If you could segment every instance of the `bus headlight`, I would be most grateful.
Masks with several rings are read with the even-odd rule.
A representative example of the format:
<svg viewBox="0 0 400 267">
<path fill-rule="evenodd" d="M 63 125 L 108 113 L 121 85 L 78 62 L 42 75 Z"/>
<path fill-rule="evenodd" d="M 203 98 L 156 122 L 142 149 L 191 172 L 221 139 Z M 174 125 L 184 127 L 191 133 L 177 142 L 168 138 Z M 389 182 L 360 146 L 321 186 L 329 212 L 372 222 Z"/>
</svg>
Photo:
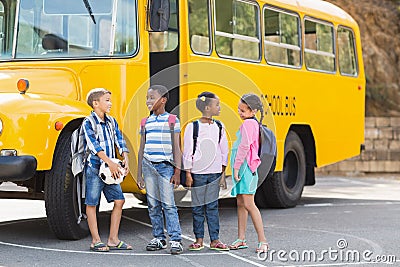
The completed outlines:
<svg viewBox="0 0 400 267">
<path fill-rule="evenodd" d="M 0 120 L 0 136 L 2 134 L 3 128 L 3 124 L 1 118 Z"/>
<path fill-rule="evenodd" d="M 13 149 L 4 149 L 0 151 L 0 156 L 17 156 L 17 151 Z"/>
</svg>

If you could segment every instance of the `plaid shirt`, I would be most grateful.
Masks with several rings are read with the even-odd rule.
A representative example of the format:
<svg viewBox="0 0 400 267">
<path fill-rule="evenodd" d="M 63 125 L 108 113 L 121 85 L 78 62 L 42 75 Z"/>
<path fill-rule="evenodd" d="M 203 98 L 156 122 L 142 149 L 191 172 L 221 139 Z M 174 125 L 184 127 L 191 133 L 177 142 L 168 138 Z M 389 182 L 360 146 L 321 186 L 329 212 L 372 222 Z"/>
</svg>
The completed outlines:
<svg viewBox="0 0 400 267">
<path fill-rule="evenodd" d="M 86 144 L 89 147 L 90 153 L 88 160 L 89 164 L 94 168 L 99 168 L 101 164 L 101 160 L 96 154 L 101 151 L 104 151 L 106 155 L 110 158 L 115 158 L 116 156 L 115 145 L 118 149 L 121 156 L 123 152 L 130 152 L 127 148 L 126 143 L 124 139 L 116 121 L 113 117 L 106 115 L 105 117 L 105 121 L 102 121 L 100 117 L 93 111 L 89 116 L 93 116 L 97 128 L 95 132 L 93 128 L 92 124 L 87 118 L 83 122 Z M 114 128 L 111 120 L 114 120 Z"/>
</svg>

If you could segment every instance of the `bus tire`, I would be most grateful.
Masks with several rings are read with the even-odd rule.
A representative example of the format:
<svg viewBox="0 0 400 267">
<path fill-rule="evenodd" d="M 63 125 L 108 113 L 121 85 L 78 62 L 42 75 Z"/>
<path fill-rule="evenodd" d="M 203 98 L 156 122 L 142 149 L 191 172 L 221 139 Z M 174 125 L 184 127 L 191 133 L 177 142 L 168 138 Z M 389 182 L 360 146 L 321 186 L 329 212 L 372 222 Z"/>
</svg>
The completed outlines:
<svg viewBox="0 0 400 267">
<path fill-rule="evenodd" d="M 266 183 L 266 179 L 261 186 L 259 186 L 255 194 L 254 201 L 255 199 L 255 204 L 256 204 L 258 208 L 263 208 L 261 209 L 268 208 L 268 207 L 266 199 L 266 195 L 264 191 L 264 184 Z"/>
<path fill-rule="evenodd" d="M 144 202 L 142 203 L 147 203 L 147 196 L 145 194 L 139 193 L 133 193 L 133 194 L 135 197 L 136 198 L 140 201 Z"/>
<path fill-rule="evenodd" d="M 263 186 L 264 193 L 267 206 L 275 208 L 288 208 L 296 206 L 301 197 L 305 182 L 306 176 L 306 158 L 303 143 L 297 134 L 293 131 L 289 131 L 285 141 L 284 158 L 284 162 L 283 171 L 279 172 L 275 172 L 271 178 L 264 181 Z"/>
<path fill-rule="evenodd" d="M 77 196 L 77 187 L 76 182 L 71 171 L 71 165 L 70 161 L 71 155 L 70 149 L 71 137 L 71 132 L 66 131 L 61 133 L 57 143 L 53 159 L 52 169 L 46 172 L 45 177 L 45 190 L 44 194 L 45 198 L 45 204 L 48 223 L 50 228 L 59 239 L 76 240 L 86 237 L 89 233 L 87 221 L 83 218 L 79 225 L 77 222 L 79 214 Z M 83 214 L 85 211 L 84 199 L 80 200 Z"/>
</svg>

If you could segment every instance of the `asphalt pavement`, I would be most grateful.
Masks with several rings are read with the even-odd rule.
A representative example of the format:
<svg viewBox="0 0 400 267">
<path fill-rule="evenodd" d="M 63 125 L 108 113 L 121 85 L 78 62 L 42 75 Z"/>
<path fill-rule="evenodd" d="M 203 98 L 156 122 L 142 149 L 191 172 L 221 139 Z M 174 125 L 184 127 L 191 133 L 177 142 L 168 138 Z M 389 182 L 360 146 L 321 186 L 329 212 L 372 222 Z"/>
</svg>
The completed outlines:
<svg viewBox="0 0 400 267">
<path fill-rule="evenodd" d="M 151 238 L 151 228 L 146 206 L 130 194 L 126 194 L 127 199 L 120 228 L 120 239 L 133 245 L 133 251 L 116 251 L 105 253 L 89 252 L 90 237 L 75 241 L 57 240 L 47 225 L 43 201 L 0 199 L 0 266 L 80 266 L 85 265 L 112 266 L 354 266 L 385 266 L 389 264 L 400 267 L 400 231 L 398 231 L 400 215 L 400 180 L 396 177 L 366 177 L 362 178 L 334 177 L 317 177 L 317 184 L 304 190 L 302 199 L 297 207 L 289 209 L 262 209 L 261 213 L 265 224 L 265 230 L 271 249 L 268 253 L 261 255 L 255 253 L 257 237 L 249 218 L 247 230 L 248 249 L 224 252 L 212 251 L 208 247 L 198 252 L 187 251 L 187 247 L 194 239 L 190 206 L 182 205 L 179 209 L 183 238 L 184 252 L 177 256 L 170 255 L 168 249 L 155 252 L 146 251 L 145 246 Z M 229 244 L 237 238 L 237 220 L 235 199 L 225 198 L 220 200 L 220 240 Z M 103 241 L 107 238 L 110 206 L 102 202 L 99 223 L 100 230 Z M 16 189 L 11 183 L 2 183 L 0 190 Z M 209 238 L 206 230 L 205 244 L 209 245 Z M 220 194 L 224 196 L 229 195 L 229 189 Z M 189 193 L 183 200 L 183 205 L 190 197 Z"/>
</svg>

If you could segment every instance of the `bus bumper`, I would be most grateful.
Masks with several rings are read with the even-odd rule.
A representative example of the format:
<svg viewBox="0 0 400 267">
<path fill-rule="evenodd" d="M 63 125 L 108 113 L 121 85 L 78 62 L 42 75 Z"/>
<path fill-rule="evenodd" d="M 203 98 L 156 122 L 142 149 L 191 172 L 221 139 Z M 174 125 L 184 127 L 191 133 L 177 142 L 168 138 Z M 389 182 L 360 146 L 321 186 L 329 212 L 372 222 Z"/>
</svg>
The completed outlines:
<svg viewBox="0 0 400 267">
<path fill-rule="evenodd" d="M 11 181 L 24 181 L 29 179 L 33 177 L 36 171 L 37 165 L 37 161 L 35 157 L 31 156 L 0 156 L 0 182 Z"/>
</svg>

